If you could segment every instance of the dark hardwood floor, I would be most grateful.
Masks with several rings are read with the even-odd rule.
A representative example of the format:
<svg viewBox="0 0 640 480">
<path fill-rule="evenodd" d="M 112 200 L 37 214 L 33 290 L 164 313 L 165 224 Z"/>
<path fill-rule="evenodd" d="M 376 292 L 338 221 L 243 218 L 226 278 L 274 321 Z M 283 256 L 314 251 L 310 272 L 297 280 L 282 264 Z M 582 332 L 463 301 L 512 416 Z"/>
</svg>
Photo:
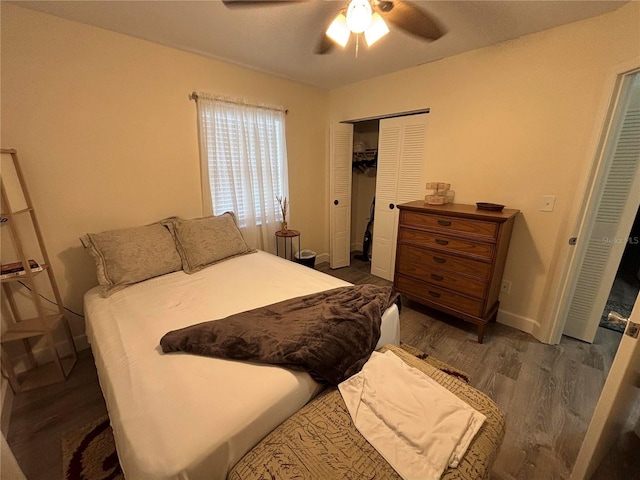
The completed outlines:
<svg viewBox="0 0 640 480">
<path fill-rule="evenodd" d="M 98 381 L 96 368 L 90 350 L 79 351 L 78 361 L 67 381 L 15 395 L 7 440 L 19 464 L 28 480 L 53 480 L 62 478 L 62 469 L 61 438 L 64 433 L 74 430 L 105 414 L 107 410 Z"/>
<path fill-rule="evenodd" d="M 620 334 L 601 328 L 593 345 L 567 338 L 556 346 L 542 344 L 529 335 L 502 324 L 492 324 L 487 328 L 484 345 L 476 343 L 477 330 L 473 325 L 442 315 L 411 302 L 405 302 L 401 314 L 401 340 L 465 371 L 470 375 L 472 385 L 485 392 L 499 404 L 507 416 L 506 436 L 491 477 L 496 480 L 519 479 L 544 480 L 568 478 L 618 344 Z M 106 413 L 91 352 L 86 350 L 80 353 L 79 361 L 67 382 L 16 395 L 7 439 L 28 480 L 51 480 L 62 477 L 60 437 L 66 432 L 73 430 Z M 369 263 L 354 259 L 350 267 L 332 270 L 325 264 L 316 265 L 316 269 L 353 283 L 391 284 L 383 279 L 369 275 Z M 610 470 L 610 479 L 628 479 Z"/>
<path fill-rule="evenodd" d="M 497 323 L 487 326 L 483 345 L 477 343 L 477 328 L 473 325 L 406 300 L 401 313 L 401 341 L 412 345 L 439 359 L 465 371 L 470 375 L 471 384 L 491 397 L 506 412 L 507 422 L 506 436 L 492 473 L 492 480 L 535 480 L 568 479 L 622 335 L 600 327 L 593 345 L 564 336 L 560 344 L 554 346 L 541 343 L 530 335 L 508 326 Z M 317 269 L 354 283 L 392 284 L 369 274 L 370 264 L 353 258 L 350 267 L 331 271 L 326 263 L 319 265 Z M 638 456 L 628 455 L 629 447 L 617 450 L 618 461 L 607 461 L 613 468 L 608 470 L 609 480 L 628 480 L 628 469 L 618 471 L 616 467 L 632 463 L 640 469 Z M 625 437 L 626 445 L 633 444 L 633 437 Z"/>
</svg>

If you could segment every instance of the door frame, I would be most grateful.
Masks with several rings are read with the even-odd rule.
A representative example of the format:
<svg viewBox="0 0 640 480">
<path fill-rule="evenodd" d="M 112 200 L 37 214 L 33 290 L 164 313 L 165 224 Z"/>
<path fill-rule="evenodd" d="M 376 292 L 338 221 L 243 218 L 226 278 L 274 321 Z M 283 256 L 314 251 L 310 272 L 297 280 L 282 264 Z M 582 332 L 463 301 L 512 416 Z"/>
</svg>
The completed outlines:
<svg viewBox="0 0 640 480">
<path fill-rule="evenodd" d="M 640 56 L 612 67 L 605 86 L 605 92 L 596 118 L 600 120 L 595 125 L 589 150 L 593 161 L 588 173 L 581 183 L 582 187 L 576 191 L 583 194 L 575 196 L 580 201 L 574 201 L 569 218 L 578 219 L 560 249 L 566 253 L 559 258 L 566 258 L 555 289 L 557 293 L 550 303 L 549 317 L 551 321 L 538 338 L 542 341 L 551 344 L 559 344 L 565 327 L 567 314 L 577 282 L 580 268 L 586 252 L 587 242 L 579 242 L 573 247 L 569 242 L 571 238 L 579 238 L 582 232 L 588 232 L 594 223 L 599 197 L 602 193 L 602 186 L 608 173 L 604 155 L 615 113 L 619 103 L 624 77 L 640 70 Z"/>
<path fill-rule="evenodd" d="M 596 406 L 570 476 L 570 480 L 583 480 L 591 478 L 622 429 L 631 428 L 630 420 L 635 420 L 630 416 L 633 411 L 633 401 L 638 398 L 637 385 L 637 380 L 640 369 L 637 362 L 640 357 L 640 340 L 626 333 L 632 326 L 628 324 L 625 329 L 619 346 Z M 636 300 L 629 318 L 630 323 L 640 324 L 640 295 Z"/>
</svg>

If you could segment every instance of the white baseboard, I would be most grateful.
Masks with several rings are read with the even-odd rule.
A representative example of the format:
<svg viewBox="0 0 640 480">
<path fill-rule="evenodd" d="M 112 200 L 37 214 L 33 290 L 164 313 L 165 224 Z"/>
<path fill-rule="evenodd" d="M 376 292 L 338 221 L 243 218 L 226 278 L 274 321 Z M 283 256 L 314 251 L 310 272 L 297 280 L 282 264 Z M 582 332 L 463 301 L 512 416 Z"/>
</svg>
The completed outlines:
<svg viewBox="0 0 640 480">
<path fill-rule="evenodd" d="M 53 361 L 53 354 L 50 348 L 43 346 L 37 346 L 33 350 L 33 355 L 39 365 Z M 20 373 L 26 371 L 28 367 L 28 361 L 26 353 L 15 357 L 14 362 L 15 372 Z M 81 351 L 90 347 L 85 333 L 75 336 L 73 340 L 77 351 Z M 58 351 L 59 355 L 63 357 L 71 354 L 71 349 L 67 342 L 58 342 L 56 345 L 56 350 Z"/>
<path fill-rule="evenodd" d="M 362 252 L 363 248 L 363 244 L 361 243 L 353 243 L 352 245 L 351 243 L 350 250 L 352 252 L 356 251 L 358 252 Z"/>
<path fill-rule="evenodd" d="M 9 382 L 6 378 L 0 377 L 0 430 L 5 437 L 7 436 L 8 432 L 12 408 L 14 393 L 10 387 Z"/>
<path fill-rule="evenodd" d="M 535 336 L 538 331 L 540 326 L 538 322 L 533 319 L 522 316 L 506 310 L 498 309 L 497 322 L 517 329 Z"/>
<path fill-rule="evenodd" d="M 318 254 L 316 257 L 316 262 L 315 264 L 317 265 L 321 263 L 329 263 L 330 259 L 330 257 L 328 253 L 321 253 L 323 254 Z"/>
<path fill-rule="evenodd" d="M 76 350 L 79 351 L 85 350 L 90 348 L 90 345 L 87 338 L 85 333 L 80 334 L 82 335 L 78 335 L 73 338 L 74 343 L 76 347 Z"/>
</svg>

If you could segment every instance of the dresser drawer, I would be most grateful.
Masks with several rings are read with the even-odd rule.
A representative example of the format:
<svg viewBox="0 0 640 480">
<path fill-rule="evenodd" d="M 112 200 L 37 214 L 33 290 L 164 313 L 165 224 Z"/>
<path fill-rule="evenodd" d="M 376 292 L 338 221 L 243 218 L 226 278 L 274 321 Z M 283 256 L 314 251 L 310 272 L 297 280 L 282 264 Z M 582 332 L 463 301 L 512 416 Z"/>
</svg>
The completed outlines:
<svg viewBox="0 0 640 480">
<path fill-rule="evenodd" d="M 474 316 L 481 316 L 483 301 L 471 298 L 415 280 L 399 275 L 395 279 L 395 288 L 402 293 L 409 295 L 459 311 Z"/>
<path fill-rule="evenodd" d="M 443 232 L 453 232 L 461 234 L 468 234 L 491 238 L 492 239 L 496 238 L 498 231 L 498 224 L 493 222 L 448 216 L 422 213 L 408 210 L 402 210 L 400 217 L 400 226 L 414 226 L 420 228 L 426 228 Z"/>
<path fill-rule="evenodd" d="M 407 228 L 400 228 L 398 235 L 398 241 L 449 251 L 472 255 L 490 260 L 492 257 L 494 249 L 494 244 L 477 242 L 438 234 L 419 230 L 415 230 Z"/>
<path fill-rule="evenodd" d="M 430 249 L 403 244 L 397 244 L 397 262 L 401 262 L 395 269 L 402 272 L 401 266 L 409 265 L 413 264 L 421 266 L 426 270 L 437 269 L 471 276 L 483 281 L 490 279 L 491 269 L 491 264 L 469 258 L 463 258 Z"/>
<path fill-rule="evenodd" d="M 427 268 L 420 264 L 411 261 L 407 258 L 408 256 L 401 253 L 397 259 L 397 267 L 398 271 L 405 275 L 431 284 L 438 287 L 442 287 L 471 296 L 482 299 L 484 297 L 487 284 L 485 282 L 475 279 L 458 275 L 445 270 L 439 270 Z"/>
</svg>

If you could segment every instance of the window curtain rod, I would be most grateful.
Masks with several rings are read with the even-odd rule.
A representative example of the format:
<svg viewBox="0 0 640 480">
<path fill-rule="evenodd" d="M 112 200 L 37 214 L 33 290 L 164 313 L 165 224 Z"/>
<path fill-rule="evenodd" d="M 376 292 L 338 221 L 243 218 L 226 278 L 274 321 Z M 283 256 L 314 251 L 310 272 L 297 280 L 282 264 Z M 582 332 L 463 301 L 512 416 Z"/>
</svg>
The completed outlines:
<svg viewBox="0 0 640 480">
<path fill-rule="evenodd" d="M 189 99 L 197 102 L 200 97 L 205 98 L 211 99 L 237 105 L 245 105 L 268 110 L 284 112 L 285 116 L 289 113 L 289 110 L 282 107 L 265 105 L 261 104 L 252 103 L 244 100 L 234 99 L 222 96 L 205 94 L 205 93 L 193 91 L 193 92 L 189 94 Z"/>
</svg>

